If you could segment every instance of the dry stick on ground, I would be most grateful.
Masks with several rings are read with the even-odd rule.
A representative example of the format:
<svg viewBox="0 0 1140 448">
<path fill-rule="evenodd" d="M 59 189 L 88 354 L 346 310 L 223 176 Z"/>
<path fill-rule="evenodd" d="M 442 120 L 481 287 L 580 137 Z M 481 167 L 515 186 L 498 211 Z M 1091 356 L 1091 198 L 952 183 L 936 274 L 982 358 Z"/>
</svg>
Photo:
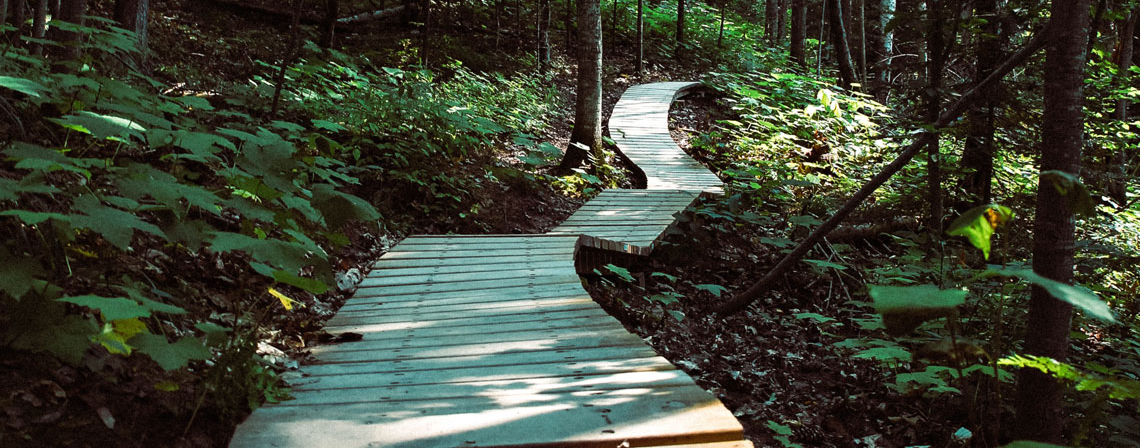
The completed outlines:
<svg viewBox="0 0 1140 448">
<path fill-rule="evenodd" d="M 934 132 L 925 132 L 909 145 L 886 167 L 861 188 L 837 211 L 829 219 L 814 230 L 811 234 L 755 284 L 719 306 L 716 311 L 720 314 L 726 315 L 741 311 L 765 293 L 774 280 L 781 277 L 794 265 L 800 261 L 806 253 L 834 229 L 868 197 L 891 177 L 900 170 L 923 148 L 932 140 L 936 131 L 945 128 L 958 118 L 971 104 L 979 99 L 987 86 L 997 82 L 1007 73 L 1022 63 L 1032 54 L 1044 46 L 1050 29 L 1048 25 L 1040 31 L 1021 49 L 993 71 L 991 75 L 961 97 L 946 110 L 932 126 Z"/>
</svg>

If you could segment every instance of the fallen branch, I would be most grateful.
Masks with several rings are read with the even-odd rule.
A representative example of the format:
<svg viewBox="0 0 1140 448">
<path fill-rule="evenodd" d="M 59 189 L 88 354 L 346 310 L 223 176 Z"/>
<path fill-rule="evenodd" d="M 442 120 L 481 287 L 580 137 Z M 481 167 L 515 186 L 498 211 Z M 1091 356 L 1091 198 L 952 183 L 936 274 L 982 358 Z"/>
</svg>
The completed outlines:
<svg viewBox="0 0 1140 448">
<path fill-rule="evenodd" d="M 337 19 L 337 22 L 341 24 L 352 24 L 369 21 L 382 20 L 398 16 L 408 9 L 408 5 L 406 4 L 390 8 L 363 13 L 348 17 Z"/>
<path fill-rule="evenodd" d="M 802 259 L 806 253 L 834 229 L 868 197 L 908 163 L 911 159 L 933 139 L 937 131 L 947 127 L 956 120 L 976 101 L 981 98 L 987 87 L 998 82 L 1009 72 L 1024 62 L 1030 56 L 1045 45 L 1051 26 L 1047 26 L 1036 34 L 1021 50 L 1011 56 L 985 79 L 948 107 L 932 125 L 933 131 L 923 132 L 889 164 L 862 187 L 837 211 L 826 221 L 817 228 L 791 252 L 786 255 L 768 273 L 752 286 L 716 308 L 717 313 L 726 315 L 741 311 L 766 292 L 773 281 L 782 277 L 788 270 Z"/>
</svg>

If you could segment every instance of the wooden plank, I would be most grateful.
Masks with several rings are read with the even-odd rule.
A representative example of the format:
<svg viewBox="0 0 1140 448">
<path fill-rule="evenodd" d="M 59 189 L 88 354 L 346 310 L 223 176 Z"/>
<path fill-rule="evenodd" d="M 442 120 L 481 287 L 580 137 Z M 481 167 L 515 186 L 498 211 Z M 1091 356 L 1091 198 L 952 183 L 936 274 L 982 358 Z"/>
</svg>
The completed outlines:
<svg viewBox="0 0 1140 448">
<path fill-rule="evenodd" d="M 660 371 L 675 370 L 675 367 L 662 357 L 586 361 L 570 361 L 560 360 L 552 362 L 497 366 L 493 368 L 468 366 L 451 369 L 441 369 L 426 371 L 415 371 L 377 372 L 364 374 L 325 375 L 321 376 L 305 377 L 289 384 L 294 391 L 328 389 L 333 388 L 401 386 L 479 381 L 497 381 L 585 375 L 596 375 L 626 372 Z"/>
<path fill-rule="evenodd" d="M 557 241 L 565 238 L 539 234 L 484 234 L 482 235 L 417 235 L 411 236 L 399 242 L 399 244 L 426 244 L 457 243 L 461 244 L 469 242 L 475 244 L 479 244 L 489 242 L 506 242 L 523 240 L 538 241 Z"/>
<path fill-rule="evenodd" d="M 399 448 L 406 447 L 513 446 L 534 445 L 593 448 L 611 448 L 627 441 L 632 445 L 669 444 L 739 440 L 743 434 L 740 425 L 715 398 L 695 386 L 652 389 L 637 388 L 592 392 L 588 394 L 523 394 L 505 397 L 467 397 L 444 401 L 435 400 L 313 406 L 267 406 L 252 415 L 236 432 L 230 446 L 234 448 L 280 445 L 348 448 L 381 446 Z"/>
<path fill-rule="evenodd" d="M 458 311 L 469 311 L 476 312 L 488 309 L 534 306 L 539 306 L 566 301 L 575 301 L 583 299 L 593 300 L 582 291 L 570 293 L 560 293 L 548 294 L 543 297 L 527 297 L 503 299 L 493 296 L 485 296 L 469 299 L 451 299 L 445 303 L 427 302 L 400 302 L 393 304 L 376 303 L 366 306 L 360 305 L 347 309 L 342 308 L 339 313 L 356 314 L 381 313 L 386 316 L 400 316 L 405 315 L 416 316 L 420 315 Z"/>
<path fill-rule="evenodd" d="M 400 244 L 392 248 L 388 253 L 409 252 L 429 252 L 452 251 L 500 250 L 524 248 L 531 249 L 553 249 L 558 248 L 565 249 L 572 248 L 577 241 L 565 238 L 560 238 L 556 240 L 542 241 L 537 242 L 531 241 L 511 241 L 472 243 L 449 243 L 427 244 Z"/>
<path fill-rule="evenodd" d="M 386 332 L 397 332 L 402 331 L 420 333 L 435 333 L 451 331 L 456 335 L 469 334 L 475 332 L 508 331 L 512 328 L 519 328 L 515 324 L 524 324 L 526 328 L 542 328 L 554 321 L 561 319 L 576 319 L 588 324 L 598 319 L 614 319 L 598 308 L 584 311 L 572 311 L 560 313 L 534 314 L 502 317 L 495 320 L 481 319 L 474 319 L 468 320 L 460 319 L 450 320 L 446 325 L 439 322 L 407 322 L 379 324 L 329 325 L 325 328 L 331 333 L 352 332 L 364 334 Z"/>
<path fill-rule="evenodd" d="M 565 276 L 574 275 L 573 264 L 562 262 L 563 266 L 551 268 L 538 268 L 499 270 L 491 271 L 411 275 L 399 276 L 379 276 L 375 277 L 369 276 L 363 279 L 359 285 L 360 288 L 367 288 L 387 286 L 410 285 L 420 285 L 461 282 L 467 282 L 475 280 L 483 280 L 546 277 L 551 276 Z"/>
<path fill-rule="evenodd" d="M 471 291 L 499 287 L 556 284 L 580 281 L 577 275 L 568 273 L 564 275 L 551 275 L 531 278 L 525 277 L 493 280 L 409 285 L 370 287 L 366 286 L 358 289 L 358 294 L 367 295 L 384 295 L 389 296 L 419 294 L 432 292 Z"/>
<path fill-rule="evenodd" d="M 558 259 L 572 260 L 573 248 L 537 248 L 533 249 L 522 247 L 524 248 L 485 250 L 468 250 L 434 251 L 408 251 L 402 250 L 389 252 L 381 259 L 435 259 L 458 258 L 514 256 L 549 256 Z"/>
<path fill-rule="evenodd" d="M 541 315 L 547 313 L 592 309 L 598 305 L 590 298 L 586 296 L 575 299 L 568 299 L 536 305 L 530 304 L 523 306 L 486 309 L 478 311 L 459 311 L 432 313 L 417 315 L 406 315 L 389 316 L 382 312 L 364 313 L 339 314 L 328 321 L 329 325 L 345 326 L 350 325 L 377 324 L 408 322 L 444 322 L 459 319 L 484 319 L 500 317 L 511 317 L 523 315 Z"/>
<path fill-rule="evenodd" d="M 451 265 L 434 265 L 418 267 L 396 267 L 400 264 L 391 264 L 383 268 L 373 269 L 365 278 L 377 278 L 403 276 L 431 274 L 450 274 L 495 271 L 502 271 L 535 268 L 554 268 L 566 266 L 566 261 L 560 260 L 551 261 L 535 260 L 526 260 L 512 263 L 478 263 Z"/>
<path fill-rule="evenodd" d="M 594 336 L 585 336 L 558 341 L 544 340 L 529 340 L 432 347 L 411 347 L 390 349 L 322 351 L 317 359 L 323 363 L 374 361 L 388 361 L 433 358 L 452 358 L 464 356 L 484 356 L 488 357 L 509 352 L 531 352 L 553 350 L 562 350 L 569 351 L 583 348 L 606 347 L 642 347 L 646 344 L 638 337 L 628 333 L 622 334 L 605 334 Z M 352 344 L 344 344 L 346 348 Z"/>
<path fill-rule="evenodd" d="M 407 373 L 417 375 L 427 372 L 445 372 L 452 369 L 477 368 L 487 371 L 514 366 L 537 365 L 555 363 L 582 363 L 626 363 L 634 360 L 655 358 L 659 356 L 647 346 L 638 348 L 622 347 L 594 347 L 570 351 L 552 350 L 529 352 L 505 353 L 494 357 L 474 356 L 447 358 L 434 358 L 388 361 L 373 361 L 306 365 L 301 369 L 308 378 L 332 375 L 367 375 L 395 373 Z"/>
<path fill-rule="evenodd" d="M 605 332 L 612 329 L 623 328 L 620 322 L 609 315 L 572 318 L 561 321 L 536 320 L 517 322 L 505 322 L 498 326 L 472 326 L 468 327 L 457 326 L 416 327 L 379 332 L 362 333 L 366 341 L 387 341 L 392 344 L 397 341 L 402 344 L 406 341 L 436 339 L 441 342 L 437 345 L 443 345 L 451 338 L 452 342 L 455 338 L 465 338 L 474 336 L 489 337 L 488 335 L 503 335 L 504 340 L 509 340 L 511 335 L 518 333 L 551 330 L 559 332 L 567 332 L 578 328 L 601 332 Z"/>
<path fill-rule="evenodd" d="M 739 440 L 737 441 L 718 442 L 694 444 L 672 445 L 656 445 L 653 447 L 645 447 L 648 448 L 755 448 L 751 441 L 745 440 Z"/>
<path fill-rule="evenodd" d="M 693 381 L 683 372 L 676 369 L 655 371 L 626 372 L 591 375 L 550 376 L 501 380 L 487 380 L 481 379 L 470 381 L 412 385 L 350 386 L 297 390 L 293 391 L 293 399 L 281 402 L 279 406 L 303 406 L 431 400 L 447 401 L 475 396 L 511 399 L 521 395 L 556 394 L 572 394 L 589 392 L 638 388 L 645 389 L 691 386 Z M 345 376 L 324 378 L 328 383 Z"/>
<path fill-rule="evenodd" d="M 570 261 L 572 257 L 561 257 L 555 256 L 552 260 L 551 256 L 518 254 L 503 256 L 478 256 L 443 258 L 421 258 L 415 259 L 409 258 L 379 259 L 373 265 L 373 269 L 409 268 L 433 266 L 469 266 L 476 264 L 491 266 L 497 264 L 520 263 L 527 263 L 533 261 L 537 258 L 547 261 L 554 261 L 565 262 Z"/>
<path fill-rule="evenodd" d="M 504 342 L 535 341 L 563 342 L 586 337 L 596 337 L 605 336 L 618 337 L 629 333 L 621 325 L 607 325 L 582 328 L 547 328 L 507 333 L 477 333 L 458 338 L 451 336 L 434 337 L 415 335 L 400 339 L 386 338 L 381 339 L 366 337 L 360 341 L 312 346 L 311 353 L 315 355 L 328 352 L 391 349 L 402 349 L 420 347 L 436 347 Z"/>
<path fill-rule="evenodd" d="M 397 296 L 390 298 L 386 296 L 356 297 L 345 303 L 339 312 L 351 312 L 381 309 L 395 314 L 406 313 L 411 309 L 422 308 L 431 313 L 432 307 L 461 306 L 472 304 L 488 304 L 526 300 L 541 300 L 566 297 L 575 297 L 586 293 L 579 282 L 547 285 L 504 288 L 490 288 L 480 291 L 466 291 Z"/>
<path fill-rule="evenodd" d="M 530 294 L 567 293 L 577 294 L 585 291 L 582 287 L 580 278 L 561 282 L 547 284 L 503 285 L 475 290 L 463 291 L 424 292 L 413 294 L 401 295 L 367 294 L 360 291 L 345 304 L 377 304 L 381 303 L 392 304 L 403 302 L 411 303 L 420 302 L 428 303 L 437 300 L 459 299 L 468 298 L 474 299 L 488 296 L 497 297 L 503 300 L 514 300 L 526 297 Z M 383 288 L 376 288 L 371 291 L 383 291 Z"/>
</svg>

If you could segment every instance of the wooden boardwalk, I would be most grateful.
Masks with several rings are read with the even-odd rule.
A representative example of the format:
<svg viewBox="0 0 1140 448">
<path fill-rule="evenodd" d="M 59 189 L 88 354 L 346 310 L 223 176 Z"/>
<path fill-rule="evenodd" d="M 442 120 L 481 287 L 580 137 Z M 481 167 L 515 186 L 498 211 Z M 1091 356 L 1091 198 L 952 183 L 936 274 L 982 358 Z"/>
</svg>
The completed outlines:
<svg viewBox="0 0 1140 448">
<path fill-rule="evenodd" d="M 606 190 L 548 235 L 421 236 L 407 238 L 382 257 L 354 295 L 326 325 L 330 333 L 354 332 L 364 335 L 361 341 L 321 346 L 312 350 L 317 363 L 302 367 L 303 379 L 293 385 L 295 399 L 257 409 L 236 431 L 230 447 L 476 447 L 535 446 L 558 447 L 641 447 L 746 448 L 741 426 L 723 405 L 605 312 L 588 296 L 575 269 L 575 259 L 582 247 L 642 255 L 649 253 L 678 214 L 701 194 L 720 192 L 720 180 L 684 156 L 668 136 L 667 110 L 677 94 L 692 83 L 661 83 L 631 87 L 617 104 L 609 127 L 626 130 L 625 137 L 615 138 L 622 152 L 645 171 L 647 190 Z"/>
</svg>

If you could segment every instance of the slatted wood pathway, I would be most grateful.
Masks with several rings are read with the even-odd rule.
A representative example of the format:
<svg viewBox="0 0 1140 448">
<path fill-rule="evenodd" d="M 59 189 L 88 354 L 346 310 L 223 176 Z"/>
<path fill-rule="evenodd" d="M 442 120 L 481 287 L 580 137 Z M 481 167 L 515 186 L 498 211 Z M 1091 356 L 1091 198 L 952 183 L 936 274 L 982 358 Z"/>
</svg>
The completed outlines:
<svg viewBox="0 0 1140 448">
<path fill-rule="evenodd" d="M 302 368 L 304 378 L 292 386 L 295 399 L 256 410 L 236 431 L 230 447 L 482 447 L 531 446 L 562 447 L 635 447 L 748 448 L 739 423 L 723 405 L 605 312 L 588 296 L 575 269 L 575 256 L 584 248 L 648 255 L 677 214 L 702 194 L 720 192 L 720 181 L 676 147 L 668 135 L 667 114 L 671 102 L 694 83 L 659 83 L 630 87 L 615 107 L 609 128 L 623 154 L 644 171 L 647 190 L 606 190 L 547 235 L 420 236 L 407 238 L 382 257 L 354 295 L 326 325 L 329 333 L 352 332 L 364 334 L 362 341 L 315 347 L 316 363 Z"/>
</svg>

